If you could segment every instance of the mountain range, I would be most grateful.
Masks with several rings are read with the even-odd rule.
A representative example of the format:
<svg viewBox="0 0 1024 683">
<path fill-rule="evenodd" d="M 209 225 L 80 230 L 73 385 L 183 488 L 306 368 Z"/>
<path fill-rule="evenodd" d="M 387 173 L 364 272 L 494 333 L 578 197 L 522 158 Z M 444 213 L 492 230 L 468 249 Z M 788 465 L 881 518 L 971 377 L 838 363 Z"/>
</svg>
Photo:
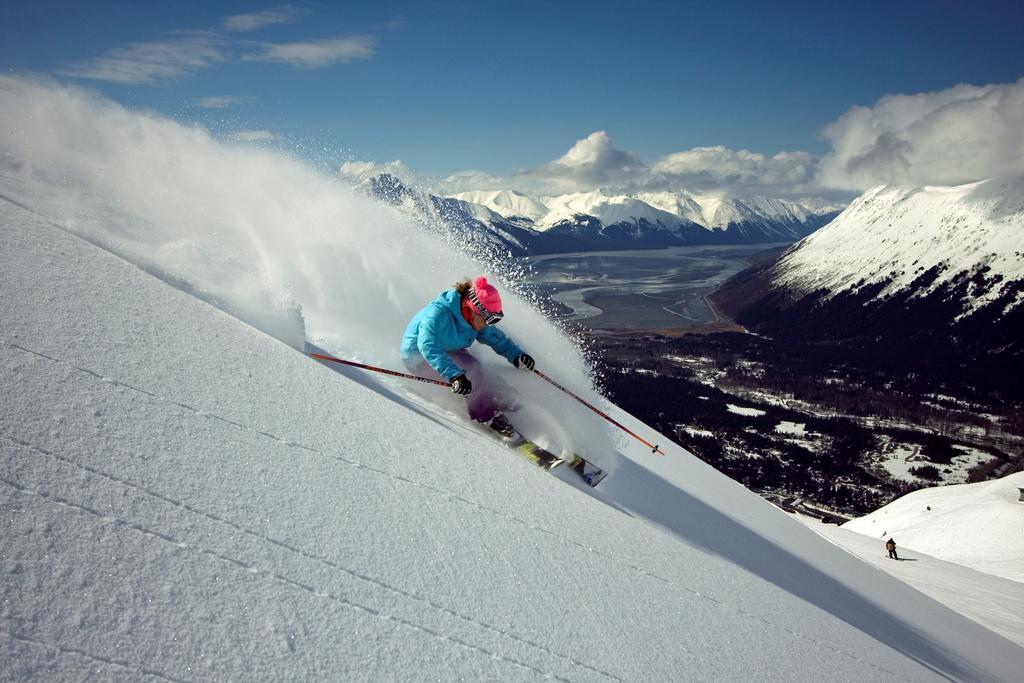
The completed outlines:
<svg viewBox="0 0 1024 683">
<path fill-rule="evenodd" d="M 969 385 L 1020 395 L 1024 331 L 1024 177 L 987 180 L 954 187 L 879 187 L 864 193 L 828 225 L 789 248 L 777 258 L 765 260 L 729 280 L 712 297 L 719 307 L 749 329 L 775 338 L 828 343 L 850 343 L 861 350 L 911 367 L 969 379 Z"/>
<path fill-rule="evenodd" d="M 515 256 L 578 251 L 655 248 L 699 244 L 747 244 L 795 241 L 809 234 L 837 216 L 843 206 L 815 198 L 797 201 L 758 197 L 740 199 L 714 195 L 698 195 L 687 192 L 645 192 L 630 194 L 607 194 L 603 189 L 555 196 L 533 196 L 510 190 L 465 192 L 446 197 L 410 188 L 393 175 L 381 174 L 363 181 L 362 186 L 371 195 L 405 210 L 420 221 L 464 231 Z"/>
</svg>

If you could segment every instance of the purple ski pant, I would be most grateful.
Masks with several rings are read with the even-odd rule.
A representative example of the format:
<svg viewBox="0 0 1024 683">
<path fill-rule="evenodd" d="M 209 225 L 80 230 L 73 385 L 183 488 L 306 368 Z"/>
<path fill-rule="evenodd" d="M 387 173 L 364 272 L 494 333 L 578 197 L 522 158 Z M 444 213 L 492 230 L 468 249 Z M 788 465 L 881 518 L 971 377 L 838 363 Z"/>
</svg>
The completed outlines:
<svg viewBox="0 0 1024 683">
<path fill-rule="evenodd" d="M 517 393 L 514 388 L 494 373 L 487 373 L 477 359 L 467 351 L 448 352 L 449 357 L 464 371 L 472 383 L 473 390 L 465 399 L 469 417 L 474 421 L 487 422 L 500 412 L 515 410 L 518 406 Z M 422 358 L 422 356 L 404 359 L 405 366 L 411 371 L 421 376 L 445 380 Z"/>
</svg>

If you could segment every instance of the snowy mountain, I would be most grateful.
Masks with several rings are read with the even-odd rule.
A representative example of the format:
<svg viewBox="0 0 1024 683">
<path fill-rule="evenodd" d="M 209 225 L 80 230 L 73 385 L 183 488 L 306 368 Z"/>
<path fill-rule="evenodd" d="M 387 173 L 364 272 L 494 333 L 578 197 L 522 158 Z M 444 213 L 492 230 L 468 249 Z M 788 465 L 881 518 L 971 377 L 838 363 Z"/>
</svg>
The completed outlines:
<svg viewBox="0 0 1024 683">
<path fill-rule="evenodd" d="M 546 444 L 588 454 L 611 472 L 598 490 L 581 485 L 572 473 L 539 471 L 463 418 L 457 396 L 316 363 L 300 351 L 312 348 L 395 368 L 401 327 L 411 314 L 458 276 L 482 268 L 450 242 L 313 169 L 271 151 L 221 143 L 199 129 L 127 110 L 90 92 L 0 78 L 0 382 L 0 484 L 4 581 L 0 598 L 0 679 L 9 680 L 125 679 L 130 680 L 422 680 L 1013 680 L 1024 664 L 1023 649 L 831 545 L 600 397 L 578 348 L 513 291 L 505 293 L 503 329 L 525 343 L 541 367 L 667 453 L 658 458 L 561 393 L 486 353 L 479 357 L 525 399 L 515 418 Z"/>
<path fill-rule="evenodd" d="M 551 197 L 531 196 L 513 191 L 478 191 L 458 193 L 446 199 L 420 192 L 417 204 L 428 216 L 437 216 L 429 208 L 431 204 L 460 202 L 463 208 L 451 214 L 456 225 L 463 226 L 517 255 L 610 249 L 648 248 L 692 244 L 719 244 L 791 242 L 809 234 L 836 215 L 840 208 L 820 200 L 808 200 L 808 205 L 769 198 L 732 199 L 719 196 L 699 197 L 682 192 L 639 193 L 635 195 L 617 195 L 595 190 Z M 381 176 L 364 182 L 374 194 L 392 203 L 397 195 L 418 194 L 406 188 L 394 189 L 397 178 Z"/>
<path fill-rule="evenodd" d="M 1024 178 L 990 180 L 957 187 L 877 188 L 864 194 L 827 226 L 793 246 L 786 253 L 736 276 L 715 294 L 716 303 L 746 326 L 770 336 L 828 342 L 853 339 L 870 340 L 888 353 L 907 357 L 915 367 L 928 360 L 936 371 L 991 376 L 985 387 L 1011 393 L 1021 386 L 1024 327 Z"/>
<path fill-rule="evenodd" d="M 922 298 L 942 289 L 952 294 L 959 284 L 979 276 L 956 300 L 960 307 L 956 317 L 967 316 L 999 300 L 998 312 L 1005 314 L 1024 301 L 1024 177 L 975 183 L 957 187 L 927 187 L 912 189 L 882 187 L 860 196 L 829 228 L 805 240 L 780 261 L 778 284 L 800 294 L 825 290 L 833 297 L 870 288 L 875 301 L 912 289 Z"/>
<path fill-rule="evenodd" d="M 507 219 L 484 205 L 456 198 L 447 198 L 411 189 L 391 174 L 381 174 L 361 182 L 360 186 L 369 194 L 397 208 L 428 230 L 449 231 L 477 244 L 482 249 L 496 249 L 505 254 L 521 256 L 528 252 L 536 236 L 530 228 L 524 227 L 522 219 L 511 218 Z"/>
<path fill-rule="evenodd" d="M 516 191 L 493 190 L 495 191 L 474 191 L 452 194 L 453 198 L 484 206 L 505 218 L 525 218 L 531 221 L 535 221 L 544 216 L 548 211 L 547 207 L 541 199 L 532 197 Z"/>
</svg>

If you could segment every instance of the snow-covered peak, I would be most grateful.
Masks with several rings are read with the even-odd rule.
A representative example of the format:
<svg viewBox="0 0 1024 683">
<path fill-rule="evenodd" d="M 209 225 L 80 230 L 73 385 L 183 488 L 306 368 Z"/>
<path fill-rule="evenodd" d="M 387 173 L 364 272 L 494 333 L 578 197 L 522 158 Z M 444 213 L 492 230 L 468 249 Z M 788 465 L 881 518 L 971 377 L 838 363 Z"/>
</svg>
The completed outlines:
<svg viewBox="0 0 1024 683">
<path fill-rule="evenodd" d="M 987 278 L 999 277 L 1002 281 L 963 302 L 965 312 L 971 311 L 1000 296 L 1007 287 L 1024 278 L 1024 177 L 988 180 L 960 186 L 908 188 L 884 185 L 864 193 L 830 224 L 800 242 L 780 262 L 776 283 L 802 293 L 824 289 L 835 295 L 871 283 L 887 283 L 879 297 L 909 288 L 916 279 L 935 268 L 937 276 L 920 291 L 927 293 L 964 274 L 987 268 Z"/>
<path fill-rule="evenodd" d="M 744 218 L 744 212 L 738 209 L 734 200 L 720 195 L 702 195 L 697 198 L 698 204 L 701 208 L 701 224 L 710 229 L 719 229 L 733 223 L 741 222 Z"/>
<path fill-rule="evenodd" d="M 753 196 L 742 201 L 742 204 L 752 212 L 761 216 L 781 220 L 789 220 L 802 221 L 807 219 L 812 215 L 811 211 L 800 203 L 760 196 Z"/>
<path fill-rule="evenodd" d="M 535 221 L 547 213 L 548 209 L 542 199 L 512 190 L 485 190 L 481 191 L 471 191 L 458 193 L 450 196 L 453 198 L 477 204 L 484 206 L 505 218 L 522 217 Z"/>
<path fill-rule="evenodd" d="M 660 192 L 641 192 L 636 194 L 637 198 L 656 208 L 673 214 L 684 220 L 701 225 L 707 225 L 704 218 L 702 207 L 690 194 L 683 192 L 662 191 Z"/>
<path fill-rule="evenodd" d="M 723 229 L 734 223 L 771 221 L 786 223 L 802 223 L 818 215 L 829 213 L 832 209 L 817 211 L 810 210 L 800 203 L 780 199 L 757 196 L 739 199 L 718 194 L 695 195 L 695 201 L 701 210 L 701 224 L 711 229 Z"/>
<path fill-rule="evenodd" d="M 514 191 L 489 190 L 461 192 L 451 197 L 482 205 L 506 218 L 517 216 L 532 220 L 536 229 L 543 230 L 578 216 L 592 216 L 606 225 L 623 222 L 634 223 L 642 220 L 672 228 L 682 223 L 693 224 L 712 230 L 722 230 L 739 223 L 810 223 L 817 217 L 840 211 L 844 206 L 819 198 L 810 198 L 794 201 L 763 197 L 735 198 L 713 193 L 697 195 L 684 190 L 611 194 L 602 189 L 548 197 L 531 196 Z"/>
<path fill-rule="evenodd" d="M 721 230 L 729 226 L 746 222 L 755 223 L 773 222 L 794 223 L 805 223 L 817 216 L 835 211 L 835 207 L 820 199 L 821 210 L 806 207 L 803 203 L 765 197 L 752 197 L 739 199 L 718 194 L 695 195 L 684 191 L 641 192 L 628 195 L 608 195 L 599 190 L 591 192 L 571 194 L 549 199 L 547 203 L 553 211 L 541 221 L 548 224 L 556 211 L 582 213 L 602 218 L 602 212 L 606 215 L 610 213 L 617 216 L 627 214 L 634 220 L 641 218 L 665 224 L 682 222 L 693 223 L 712 230 Z M 675 220 L 670 219 L 666 214 L 673 216 Z"/>
<path fill-rule="evenodd" d="M 842 203 L 830 200 L 820 197 L 804 197 L 794 202 L 816 216 L 830 213 L 838 213 L 845 209 L 848 205 L 847 203 Z"/>
<path fill-rule="evenodd" d="M 606 225 L 628 222 L 633 223 L 643 220 L 669 228 L 677 227 L 681 220 L 674 214 L 657 208 L 635 197 L 627 195 L 607 195 L 601 189 L 589 192 L 572 193 L 551 198 L 547 201 L 548 213 L 537 221 L 536 226 L 540 230 L 581 215 L 593 216 Z"/>
<path fill-rule="evenodd" d="M 457 205 L 461 210 L 471 217 L 480 221 L 492 223 L 502 218 L 502 216 L 487 206 L 482 204 L 456 198 L 451 198 L 451 201 Z"/>
</svg>

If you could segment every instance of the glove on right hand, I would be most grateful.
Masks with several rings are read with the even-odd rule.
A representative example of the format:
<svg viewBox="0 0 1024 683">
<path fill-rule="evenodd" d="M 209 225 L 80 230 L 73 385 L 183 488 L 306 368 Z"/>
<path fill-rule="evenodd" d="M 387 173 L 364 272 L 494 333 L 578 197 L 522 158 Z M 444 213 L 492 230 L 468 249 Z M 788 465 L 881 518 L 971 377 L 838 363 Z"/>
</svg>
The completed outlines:
<svg viewBox="0 0 1024 683">
<path fill-rule="evenodd" d="M 530 355 L 523 353 L 513 361 L 514 367 L 532 371 L 535 366 L 535 361 Z"/>
<path fill-rule="evenodd" d="M 465 374 L 465 372 L 452 380 L 451 385 L 451 389 L 454 394 L 465 395 L 469 395 L 472 391 L 472 383 Z"/>
</svg>

